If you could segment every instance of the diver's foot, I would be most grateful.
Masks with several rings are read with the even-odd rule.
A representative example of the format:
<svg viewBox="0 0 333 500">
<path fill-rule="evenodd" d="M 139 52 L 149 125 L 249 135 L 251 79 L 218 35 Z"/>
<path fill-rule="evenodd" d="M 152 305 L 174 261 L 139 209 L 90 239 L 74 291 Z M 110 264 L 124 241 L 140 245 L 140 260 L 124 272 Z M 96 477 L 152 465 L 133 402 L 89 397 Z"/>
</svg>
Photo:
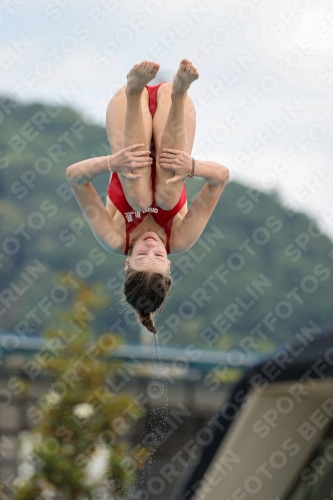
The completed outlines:
<svg viewBox="0 0 333 500">
<path fill-rule="evenodd" d="M 172 86 L 172 95 L 181 94 L 186 93 L 192 82 L 199 78 L 199 74 L 195 67 L 187 59 L 183 59 L 180 64 L 179 68 L 174 78 Z"/>
<path fill-rule="evenodd" d="M 127 81 L 126 94 L 140 94 L 148 83 L 150 81 L 155 78 L 160 66 L 156 63 L 147 61 L 144 61 L 135 65 L 129 72 L 127 76 Z"/>
</svg>

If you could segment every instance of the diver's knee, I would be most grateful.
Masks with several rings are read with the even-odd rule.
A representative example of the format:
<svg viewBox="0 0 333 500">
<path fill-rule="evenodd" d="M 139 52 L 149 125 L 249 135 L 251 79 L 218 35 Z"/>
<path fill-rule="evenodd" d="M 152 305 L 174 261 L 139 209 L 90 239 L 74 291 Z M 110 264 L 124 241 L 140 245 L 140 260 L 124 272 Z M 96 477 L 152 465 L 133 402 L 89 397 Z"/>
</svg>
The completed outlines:
<svg viewBox="0 0 333 500">
<path fill-rule="evenodd" d="M 148 195 L 148 194 L 143 197 L 142 194 L 133 192 L 135 193 L 131 193 L 131 200 L 128 200 L 132 208 L 136 211 L 143 211 L 147 209 L 151 206 L 153 202 L 153 198 L 152 194 Z"/>
<path fill-rule="evenodd" d="M 178 199 L 176 200 L 174 195 L 173 193 L 169 193 L 162 190 L 156 190 L 155 195 L 155 203 L 163 210 L 172 210 L 177 203 Z"/>
</svg>

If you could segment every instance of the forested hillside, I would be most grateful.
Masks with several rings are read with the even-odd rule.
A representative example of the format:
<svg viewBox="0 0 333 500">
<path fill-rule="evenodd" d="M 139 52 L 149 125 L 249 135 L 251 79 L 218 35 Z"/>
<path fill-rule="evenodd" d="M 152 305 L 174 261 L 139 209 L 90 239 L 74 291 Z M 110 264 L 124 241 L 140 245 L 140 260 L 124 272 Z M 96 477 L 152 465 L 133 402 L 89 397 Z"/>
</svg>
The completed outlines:
<svg viewBox="0 0 333 500">
<path fill-rule="evenodd" d="M 177 344 L 193 343 L 207 347 L 231 348 L 239 346 L 244 350 L 270 349 L 275 345 L 287 340 L 291 341 L 302 327 L 317 328 L 332 322 L 333 256 L 332 243 L 307 216 L 289 211 L 281 207 L 276 197 L 257 192 L 230 181 L 202 237 L 187 254 L 171 256 L 174 285 L 171 297 L 157 324 L 162 341 Z M 123 275 L 124 257 L 111 255 L 101 248 L 93 237 L 67 184 L 65 172 L 67 166 L 85 158 L 106 154 L 109 150 L 104 129 L 87 123 L 72 109 L 51 108 L 38 104 L 23 106 L 4 98 L 1 102 L 0 183 L 1 248 L 0 253 L 1 279 L 0 306 L 1 329 L 28 333 L 37 332 L 51 325 L 55 313 L 63 308 L 71 291 L 76 287 L 80 278 L 90 283 L 99 281 L 110 296 L 110 305 L 95 321 L 95 330 L 102 333 L 110 328 L 121 333 L 127 341 L 137 341 L 139 333 L 133 314 L 122 313 L 117 305 Z M 191 201 L 202 185 L 201 179 L 187 179 L 188 197 Z M 103 175 L 94 182 L 104 201 L 109 176 Z"/>
</svg>

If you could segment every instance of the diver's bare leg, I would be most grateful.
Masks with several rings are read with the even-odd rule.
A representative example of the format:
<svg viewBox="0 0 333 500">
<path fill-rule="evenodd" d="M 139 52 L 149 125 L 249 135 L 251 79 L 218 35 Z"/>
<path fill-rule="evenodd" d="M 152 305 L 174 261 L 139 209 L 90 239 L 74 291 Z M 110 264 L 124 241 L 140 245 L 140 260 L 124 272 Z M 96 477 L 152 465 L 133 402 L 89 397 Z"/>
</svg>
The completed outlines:
<svg viewBox="0 0 333 500">
<path fill-rule="evenodd" d="M 157 64 L 145 61 L 133 67 L 127 76 L 127 86 L 120 89 L 110 101 L 107 112 L 107 132 L 112 152 L 116 152 L 123 148 L 131 145 L 141 143 L 145 145 L 140 148 L 135 151 L 150 150 L 150 145 L 152 134 L 152 119 L 149 111 L 148 98 L 148 93 L 145 87 L 147 83 L 155 77 L 159 67 Z M 150 206 L 153 198 L 151 186 L 151 166 L 133 170 L 133 173 L 142 175 L 142 178 L 136 179 L 130 179 L 120 176 L 119 178 L 123 188 L 125 197 L 134 210 L 142 210 Z"/>
<path fill-rule="evenodd" d="M 159 155 L 164 148 L 169 148 L 184 151 L 190 153 L 192 149 L 194 139 L 196 123 L 195 110 L 192 100 L 187 95 L 187 91 L 193 81 L 197 79 L 199 74 L 190 62 L 183 60 L 180 64 L 179 68 L 172 84 L 164 84 L 159 88 L 157 101 L 158 103 L 157 110 L 153 119 L 153 133 L 156 145 L 157 161 L 157 171 L 155 201 L 162 208 L 166 210 L 172 209 L 177 203 L 179 199 L 184 181 L 182 180 L 169 185 L 165 184 L 166 180 L 174 176 L 172 171 L 161 168 L 158 161 Z"/>
</svg>

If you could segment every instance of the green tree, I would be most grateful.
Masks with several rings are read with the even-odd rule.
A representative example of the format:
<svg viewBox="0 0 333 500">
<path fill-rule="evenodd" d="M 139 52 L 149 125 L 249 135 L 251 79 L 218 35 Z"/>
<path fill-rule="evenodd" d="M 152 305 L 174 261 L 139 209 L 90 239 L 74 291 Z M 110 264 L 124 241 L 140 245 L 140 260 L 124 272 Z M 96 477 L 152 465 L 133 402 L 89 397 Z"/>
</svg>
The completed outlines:
<svg viewBox="0 0 333 500">
<path fill-rule="evenodd" d="M 275 316 L 274 328 L 264 327 L 265 345 L 257 334 L 252 350 L 267 351 L 283 342 L 293 342 L 296 332 L 314 323 L 321 328 L 332 322 L 333 255 L 332 240 L 306 215 L 286 208 L 275 193 L 266 194 L 235 182 L 229 182 L 210 219 L 200 240 L 185 254 L 170 256 L 174 285 L 166 309 L 156 323 L 161 342 L 176 345 L 194 344 L 214 348 L 239 348 L 239 342 L 261 323 L 267 314 L 275 315 L 276 306 L 292 292 L 290 302 L 293 309 L 289 317 Z M 74 280 L 81 278 L 90 283 L 97 281 L 103 283 L 112 300 L 112 309 L 107 307 L 100 311 L 94 323 L 96 331 L 101 332 L 117 324 L 126 342 L 137 342 L 140 328 L 133 313 L 124 315 L 117 306 L 123 281 L 124 257 L 110 254 L 98 244 L 84 218 L 66 179 L 66 167 L 81 160 L 110 153 L 105 128 L 88 123 L 73 109 L 15 102 L 2 96 L 11 111 L 0 133 L 0 267 L 3 296 L 0 306 L 1 329 L 11 331 L 29 327 L 29 332 L 39 333 L 43 323 L 43 329 L 52 327 L 53 318 L 64 304 L 53 302 L 51 315 L 44 315 L 38 308 L 39 301 L 51 296 L 53 288 L 58 285 L 57 274 L 63 269 L 70 271 Z M 37 132 L 36 124 L 42 115 L 45 119 L 44 129 L 32 140 L 17 144 L 12 139 L 29 124 Z M 204 183 L 202 179 L 195 178 L 185 181 L 189 206 Z M 93 180 L 94 185 L 105 202 L 110 173 L 106 173 Z M 216 342 L 210 345 L 202 338 L 206 327 L 217 330 Z M 255 282 L 260 279 L 262 274 L 272 283 L 257 294 Z M 36 279 L 31 268 L 37 261 L 44 267 Z M 62 153 L 56 156 L 52 153 L 55 143 Z M 37 307 L 36 317 L 32 317 L 30 311 Z M 68 134 L 68 141 L 60 140 L 64 133 Z M 80 134 L 72 133 L 80 126 Z M 25 292 L 16 294 L 17 287 Z M 296 289 L 300 299 L 291 291 Z M 215 323 L 221 325 L 220 330 L 216 329 Z"/>
<path fill-rule="evenodd" d="M 137 420 L 143 416 L 144 410 L 135 404 L 131 396 L 112 392 L 109 384 L 113 379 L 119 362 L 112 358 L 112 354 L 119 344 L 118 338 L 109 332 L 98 337 L 92 333 L 91 324 L 94 317 L 92 311 L 105 305 L 105 297 L 101 296 L 97 286 L 89 287 L 81 284 L 73 298 L 72 312 L 63 314 L 58 328 L 45 332 L 45 349 L 43 357 L 44 371 L 51 376 L 50 390 L 42 398 L 43 417 L 36 427 L 21 438 L 21 456 L 25 457 L 30 473 L 18 479 L 15 500 L 32 500 L 48 498 L 55 498 L 63 500 L 79 500 L 95 498 L 94 493 L 98 489 L 103 488 L 111 498 L 122 498 L 134 478 L 137 470 L 143 467 L 148 451 L 142 447 L 130 445 L 129 432 Z M 93 477 L 91 473 L 92 462 L 99 458 L 99 477 Z"/>
</svg>

